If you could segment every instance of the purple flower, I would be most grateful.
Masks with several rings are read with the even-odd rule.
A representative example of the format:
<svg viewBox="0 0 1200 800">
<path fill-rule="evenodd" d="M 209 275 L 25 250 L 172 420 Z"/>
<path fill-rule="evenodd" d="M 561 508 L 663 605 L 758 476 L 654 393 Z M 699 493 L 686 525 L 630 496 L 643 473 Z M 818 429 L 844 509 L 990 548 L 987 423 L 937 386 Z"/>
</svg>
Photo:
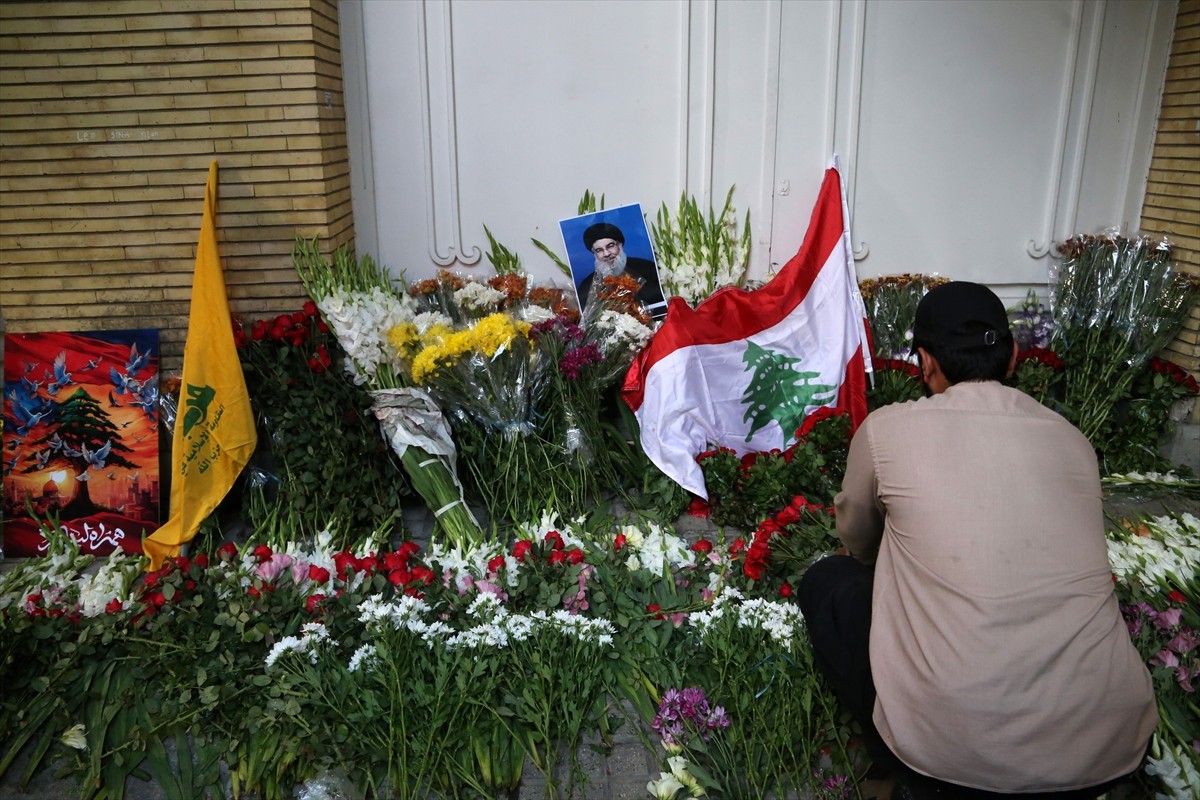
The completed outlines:
<svg viewBox="0 0 1200 800">
<path fill-rule="evenodd" d="M 1148 661 L 1152 665 L 1173 668 L 1180 666 L 1177 654 L 1168 648 L 1164 648 Z"/>
<path fill-rule="evenodd" d="M 1158 613 L 1154 618 L 1155 625 L 1161 629 L 1170 629 L 1179 625 L 1182 617 L 1182 608 L 1174 607 Z"/>
<path fill-rule="evenodd" d="M 571 379 L 577 379 L 584 367 L 604 361 L 604 356 L 596 343 L 590 343 L 574 348 L 567 351 L 559 362 L 560 369 L 565 376 Z"/>
<path fill-rule="evenodd" d="M 1196 648 L 1200 641 L 1195 630 L 1188 628 L 1181 631 L 1168 642 L 1166 646 L 1175 652 L 1181 655 L 1185 654 Z"/>
<path fill-rule="evenodd" d="M 1190 680 L 1200 673 L 1200 668 L 1190 671 L 1184 666 L 1179 666 L 1176 671 L 1176 679 L 1182 689 L 1188 693 L 1194 693 L 1194 688 Z"/>
</svg>

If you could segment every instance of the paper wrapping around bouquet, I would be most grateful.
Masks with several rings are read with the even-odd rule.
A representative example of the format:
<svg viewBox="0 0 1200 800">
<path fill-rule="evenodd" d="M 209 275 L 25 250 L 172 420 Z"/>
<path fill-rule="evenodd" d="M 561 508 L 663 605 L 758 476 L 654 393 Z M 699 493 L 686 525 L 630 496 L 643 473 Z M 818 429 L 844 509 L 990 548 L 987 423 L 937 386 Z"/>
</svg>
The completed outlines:
<svg viewBox="0 0 1200 800">
<path fill-rule="evenodd" d="M 456 451 L 448 425 L 440 409 L 426 392 L 416 388 L 373 389 L 369 393 L 373 401 L 372 411 L 383 427 L 384 433 L 397 456 L 402 457 L 409 446 L 418 447 L 433 455 L 445 456 L 453 473 L 456 457 Z"/>
<path fill-rule="evenodd" d="M 439 508 L 435 502 L 430 505 L 435 517 L 440 519 L 454 508 L 461 506 L 461 514 L 467 523 L 478 530 L 478 524 L 464 499 L 462 485 L 456 473 L 456 450 L 449 427 L 441 410 L 427 393 L 417 388 L 404 388 L 369 390 L 372 401 L 372 411 L 380 423 L 385 437 L 397 456 L 403 458 L 409 447 L 417 448 L 430 456 L 418 466 L 424 468 L 431 463 L 442 463 L 457 490 L 457 497 Z"/>
</svg>

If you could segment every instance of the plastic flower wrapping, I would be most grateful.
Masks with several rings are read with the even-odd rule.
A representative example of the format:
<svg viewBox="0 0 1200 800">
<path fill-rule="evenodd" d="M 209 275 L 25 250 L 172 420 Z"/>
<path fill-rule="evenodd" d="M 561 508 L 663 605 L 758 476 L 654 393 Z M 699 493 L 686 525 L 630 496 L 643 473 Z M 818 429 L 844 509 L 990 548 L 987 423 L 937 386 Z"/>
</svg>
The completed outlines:
<svg viewBox="0 0 1200 800">
<path fill-rule="evenodd" d="M 414 314 L 386 331 L 385 336 L 400 373 L 431 396 L 449 419 L 474 499 L 487 509 L 493 522 L 504 524 L 533 519 L 549 507 L 571 515 L 582 511 L 614 483 L 601 428 L 602 402 L 652 334 L 645 313 L 636 302 L 636 282 L 619 278 L 605 279 L 581 319 L 560 288 L 530 286 L 526 276 L 510 272 L 477 282 L 445 271 L 412 285 L 408 291 Z"/>
<path fill-rule="evenodd" d="M 912 332 L 917 305 L 928 290 L 948 281 L 943 277 L 904 273 L 859 281 L 859 287 L 866 309 L 872 337 L 875 356 L 880 359 L 895 359 L 907 361 L 912 360 Z"/>
<path fill-rule="evenodd" d="M 1169 242 L 1145 237 L 1130 238 L 1108 231 L 1101 235 L 1078 235 L 1061 244 L 1062 259 L 1051 277 L 1054 324 L 1051 346 L 1067 366 L 1062 406 L 1068 418 L 1102 451 L 1108 435 L 1113 433 L 1115 409 L 1147 360 L 1170 342 L 1200 295 L 1200 281 L 1174 270 Z"/>
</svg>

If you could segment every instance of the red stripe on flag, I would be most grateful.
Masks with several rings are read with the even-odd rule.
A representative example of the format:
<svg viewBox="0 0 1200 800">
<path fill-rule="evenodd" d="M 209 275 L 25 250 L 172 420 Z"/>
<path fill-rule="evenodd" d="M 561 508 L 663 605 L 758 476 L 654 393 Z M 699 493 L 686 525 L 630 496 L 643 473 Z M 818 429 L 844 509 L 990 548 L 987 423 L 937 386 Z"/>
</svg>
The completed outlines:
<svg viewBox="0 0 1200 800">
<path fill-rule="evenodd" d="M 776 325 L 789 316 L 805 297 L 821 269 L 835 248 L 842 246 L 841 238 L 844 228 L 842 212 L 840 177 L 835 169 L 829 168 L 826 173 L 804 240 L 798 251 L 766 286 L 753 291 L 730 287 L 719 290 L 693 310 L 680 298 L 671 298 L 664 323 L 627 372 L 621 393 L 626 402 L 635 413 L 643 403 L 646 377 L 655 364 L 680 348 L 695 345 L 725 343 L 744 339 Z M 852 364 L 858 368 L 852 371 L 863 386 L 861 349 Z M 854 396 L 844 384 L 838 399 Z M 861 417 L 855 417 L 855 427 L 865 414 L 865 399 Z"/>
</svg>

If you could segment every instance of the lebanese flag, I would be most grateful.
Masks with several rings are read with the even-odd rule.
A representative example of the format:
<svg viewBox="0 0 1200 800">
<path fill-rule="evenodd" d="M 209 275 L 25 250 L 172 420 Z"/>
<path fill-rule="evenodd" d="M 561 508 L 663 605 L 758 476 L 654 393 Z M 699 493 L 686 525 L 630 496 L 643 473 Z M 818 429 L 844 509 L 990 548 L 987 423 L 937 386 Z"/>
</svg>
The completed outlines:
<svg viewBox="0 0 1200 800">
<path fill-rule="evenodd" d="M 692 310 L 681 297 L 671 297 L 665 322 L 629 369 L 621 393 L 639 421 L 641 445 L 649 458 L 684 489 L 708 499 L 697 454 L 718 445 L 743 453 L 783 449 L 795 442 L 796 432 L 806 417 L 824 405 L 848 412 L 855 430 L 867 414 L 864 354 L 867 348 L 865 311 L 853 267 L 846 209 L 836 160 L 826 172 L 805 238 L 798 252 L 765 287 L 752 291 L 731 287 L 720 290 Z"/>
</svg>

